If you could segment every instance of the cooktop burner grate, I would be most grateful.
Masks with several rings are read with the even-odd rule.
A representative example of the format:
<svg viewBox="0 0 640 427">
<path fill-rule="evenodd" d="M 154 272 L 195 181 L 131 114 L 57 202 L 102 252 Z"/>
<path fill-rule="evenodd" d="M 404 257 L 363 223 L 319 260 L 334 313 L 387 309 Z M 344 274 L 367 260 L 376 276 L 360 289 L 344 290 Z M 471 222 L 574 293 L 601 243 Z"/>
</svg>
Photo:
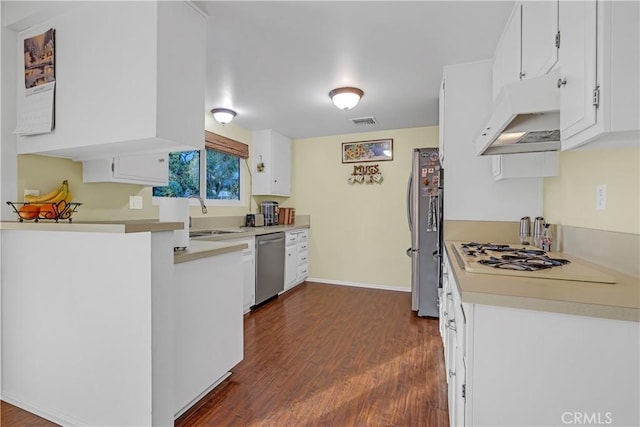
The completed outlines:
<svg viewBox="0 0 640 427">
<path fill-rule="evenodd" d="M 473 257 L 486 256 L 478 260 L 478 263 L 495 268 L 522 271 L 538 271 L 567 264 L 571 261 L 559 258 L 552 258 L 546 255 L 546 252 L 542 250 L 522 247 L 512 247 L 509 245 L 488 243 L 484 244 L 471 242 L 461 244 L 461 250 L 465 256 Z M 487 251 L 503 253 L 499 258 L 489 254 Z"/>
</svg>

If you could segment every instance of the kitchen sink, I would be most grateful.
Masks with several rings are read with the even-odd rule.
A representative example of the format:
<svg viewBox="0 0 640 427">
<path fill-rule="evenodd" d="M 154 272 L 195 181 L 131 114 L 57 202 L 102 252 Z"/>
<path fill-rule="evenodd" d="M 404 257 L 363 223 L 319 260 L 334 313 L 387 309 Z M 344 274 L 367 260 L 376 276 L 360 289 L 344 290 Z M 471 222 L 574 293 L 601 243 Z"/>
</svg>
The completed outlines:
<svg viewBox="0 0 640 427">
<path fill-rule="evenodd" d="M 190 238 L 205 237 L 219 235 L 238 233 L 245 231 L 241 228 L 236 228 L 238 229 L 212 230 L 192 231 L 188 234 Z"/>
</svg>

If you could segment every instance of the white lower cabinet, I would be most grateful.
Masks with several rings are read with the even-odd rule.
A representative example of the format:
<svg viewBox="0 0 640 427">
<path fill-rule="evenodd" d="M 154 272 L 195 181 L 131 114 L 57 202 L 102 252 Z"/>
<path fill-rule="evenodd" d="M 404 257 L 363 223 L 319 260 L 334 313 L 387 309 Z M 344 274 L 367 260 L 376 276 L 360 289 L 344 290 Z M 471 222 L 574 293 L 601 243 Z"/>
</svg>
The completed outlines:
<svg viewBox="0 0 640 427">
<path fill-rule="evenodd" d="M 285 263 L 285 284 L 284 289 L 285 291 L 303 282 L 308 276 L 308 259 L 309 255 L 308 244 L 308 229 L 302 230 L 294 230 L 286 232 Z"/>
<path fill-rule="evenodd" d="M 126 183 L 153 186 L 163 186 L 168 184 L 168 177 L 169 165 L 167 153 L 152 154 L 128 155 L 111 158 L 90 160 L 83 162 L 83 182 L 87 183 L 100 182 L 109 182 Z"/>
<path fill-rule="evenodd" d="M 245 313 L 249 312 L 251 307 L 255 304 L 255 283 L 256 279 L 255 262 L 255 237 L 246 237 L 248 238 L 243 238 L 227 240 L 225 242 L 247 243 L 248 247 L 242 251 L 243 288 L 243 312 Z"/>
<path fill-rule="evenodd" d="M 174 264 L 174 311 L 173 315 L 174 351 L 174 412 L 177 417 L 213 388 L 243 357 L 243 329 L 241 284 L 243 279 L 240 269 L 243 255 L 238 252 L 233 252 L 215 256 Z"/>
<path fill-rule="evenodd" d="M 439 320 L 444 328 L 445 365 L 447 370 L 450 426 L 506 426 L 523 425 L 552 426 L 583 423 L 579 420 L 596 420 L 590 424 L 625 425 L 640 425 L 637 403 L 640 399 L 638 380 L 640 376 L 640 330 L 637 322 L 616 320 L 463 302 L 449 263 L 458 261 L 448 259 L 445 253 L 446 278 L 443 282 L 443 309 Z"/>
</svg>

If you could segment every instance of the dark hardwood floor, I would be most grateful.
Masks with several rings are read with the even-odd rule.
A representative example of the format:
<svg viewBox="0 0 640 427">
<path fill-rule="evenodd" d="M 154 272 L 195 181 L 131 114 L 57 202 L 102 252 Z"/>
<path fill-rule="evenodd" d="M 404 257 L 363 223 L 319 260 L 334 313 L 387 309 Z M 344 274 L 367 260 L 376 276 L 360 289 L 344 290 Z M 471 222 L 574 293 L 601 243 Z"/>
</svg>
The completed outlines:
<svg viewBox="0 0 640 427">
<path fill-rule="evenodd" d="M 175 422 L 176 427 L 221 426 L 368 426 L 448 426 L 447 397 L 443 352 L 436 319 L 419 319 L 410 309 L 410 294 L 406 293 L 311 283 L 305 283 L 245 316 L 245 359 L 233 369 L 232 375 Z M 49 426 L 56 425 L 2 402 L 2 426 Z"/>
<path fill-rule="evenodd" d="M 193 408 L 176 421 L 177 427 L 218 426 L 448 426 L 446 382 L 442 344 L 436 319 L 418 319 L 411 310 L 409 293 L 310 283 L 305 283 L 245 317 L 245 359 L 233 369 L 233 375 L 203 399 L 198 408 Z"/>
</svg>

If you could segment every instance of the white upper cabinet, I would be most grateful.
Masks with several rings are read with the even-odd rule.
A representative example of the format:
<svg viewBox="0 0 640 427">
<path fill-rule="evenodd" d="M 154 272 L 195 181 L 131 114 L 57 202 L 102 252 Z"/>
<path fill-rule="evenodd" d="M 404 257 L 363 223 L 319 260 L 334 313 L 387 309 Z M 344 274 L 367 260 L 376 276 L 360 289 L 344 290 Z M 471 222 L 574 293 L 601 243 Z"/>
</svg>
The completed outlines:
<svg viewBox="0 0 640 427">
<path fill-rule="evenodd" d="M 252 161 L 253 165 L 252 174 L 252 195 L 266 195 L 291 196 L 291 140 L 288 138 L 272 130 L 268 129 L 253 132 L 252 145 Z"/>
<path fill-rule="evenodd" d="M 579 147 L 587 143 L 592 147 L 637 146 L 640 138 L 640 113 L 638 92 L 640 94 L 640 32 L 638 22 L 640 2 L 587 1 L 578 2 L 562 0 L 560 4 L 560 64 L 561 78 L 558 84 L 561 89 L 561 133 L 563 150 Z"/>
<path fill-rule="evenodd" d="M 100 182 L 106 182 L 127 183 L 150 186 L 164 186 L 168 184 L 168 153 L 153 153 L 146 154 L 119 156 L 114 158 L 98 159 L 90 160 L 83 162 L 83 182 L 87 183 Z"/>
<path fill-rule="evenodd" d="M 494 101 L 502 87 L 515 81 L 519 80 L 521 68 L 521 55 L 521 20 L 522 6 L 518 2 L 514 7 L 495 52 L 492 74 L 493 97 Z"/>
<path fill-rule="evenodd" d="M 554 1 L 529 1 L 516 3 L 507 23 L 501 38 L 495 51 L 493 69 L 493 100 L 505 85 L 518 80 L 531 78 L 543 75 L 549 72 L 558 61 L 558 49 L 556 43 L 556 37 L 558 30 L 558 0 Z"/>
<path fill-rule="evenodd" d="M 527 1 L 522 3 L 522 34 L 521 38 L 522 58 L 520 77 L 524 79 L 543 75 L 549 72 L 558 61 L 558 48 L 556 43 L 558 30 L 558 0 L 554 1 Z"/>
<path fill-rule="evenodd" d="M 18 76 L 23 75 L 22 39 L 55 27 L 55 128 L 51 133 L 18 137 L 18 154 L 33 153 L 83 160 L 114 157 L 121 155 L 201 149 L 204 145 L 204 105 L 206 18 L 199 9 L 189 2 L 176 1 L 162 2 L 81 2 L 56 15 L 31 12 L 22 22 L 39 22 L 34 26 L 19 29 L 16 49 Z M 25 92 L 23 80 L 18 78 L 18 112 L 22 109 Z"/>
</svg>

